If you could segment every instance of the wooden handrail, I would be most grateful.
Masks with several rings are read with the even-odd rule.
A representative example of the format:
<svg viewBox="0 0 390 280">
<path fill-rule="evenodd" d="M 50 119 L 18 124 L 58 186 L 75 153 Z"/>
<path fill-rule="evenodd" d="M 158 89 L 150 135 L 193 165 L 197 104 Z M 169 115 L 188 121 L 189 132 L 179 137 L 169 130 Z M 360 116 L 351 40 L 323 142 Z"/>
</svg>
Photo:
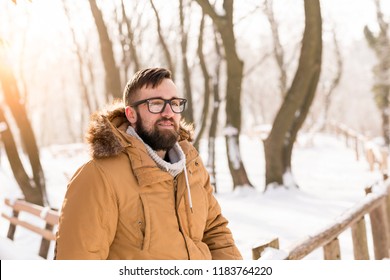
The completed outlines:
<svg viewBox="0 0 390 280">
<path fill-rule="evenodd" d="M 287 259 L 292 260 L 296 260 L 301 259 L 316 249 L 322 247 L 338 237 L 339 235 L 354 224 L 358 222 L 364 215 L 370 212 L 374 209 L 378 207 L 384 202 L 387 194 L 374 194 L 367 196 L 368 200 L 358 204 L 356 207 L 351 210 L 351 213 L 345 214 L 337 223 L 332 225 L 329 227 L 322 230 L 318 233 L 304 240 L 295 246 L 289 251 L 289 255 Z"/>
<path fill-rule="evenodd" d="M 375 254 L 376 259 L 388 258 L 390 253 L 390 227 L 388 213 L 390 210 L 390 183 L 385 183 L 383 189 L 374 193 L 367 194 L 363 201 L 357 204 L 338 218 L 336 222 L 311 236 L 285 250 L 289 254 L 283 259 L 290 260 L 298 260 L 303 258 L 315 250 L 324 247 L 325 259 L 340 259 L 340 253 L 338 236 L 349 228 L 351 228 L 354 242 L 354 253 L 355 259 L 368 259 L 368 251 L 367 244 L 360 244 L 368 241 L 366 237 L 364 215 L 370 215 L 371 224 L 376 220 L 373 230 L 373 234 Z"/>
</svg>

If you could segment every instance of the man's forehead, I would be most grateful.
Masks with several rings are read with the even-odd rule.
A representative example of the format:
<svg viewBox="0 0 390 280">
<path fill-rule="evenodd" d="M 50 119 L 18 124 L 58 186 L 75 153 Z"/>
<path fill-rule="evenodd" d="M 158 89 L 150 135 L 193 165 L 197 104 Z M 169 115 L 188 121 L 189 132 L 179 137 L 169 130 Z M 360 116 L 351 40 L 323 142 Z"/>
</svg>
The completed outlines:
<svg viewBox="0 0 390 280">
<path fill-rule="evenodd" d="M 141 88 L 137 93 L 140 99 L 141 98 L 145 98 L 160 97 L 165 99 L 169 98 L 168 99 L 176 97 L 180 97 L 177 88 L 171 80 L 167 79 L 163 81 L 158 85 L 152 88 L 152 85 L 146 85 Z"/>
</svg>

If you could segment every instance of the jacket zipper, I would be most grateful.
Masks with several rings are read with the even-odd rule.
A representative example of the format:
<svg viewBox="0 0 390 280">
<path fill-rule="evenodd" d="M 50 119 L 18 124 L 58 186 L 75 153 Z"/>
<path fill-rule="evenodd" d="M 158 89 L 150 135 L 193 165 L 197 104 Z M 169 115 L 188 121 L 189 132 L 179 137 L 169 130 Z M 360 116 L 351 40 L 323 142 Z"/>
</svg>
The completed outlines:
<svg viewBox="0 0 390 280">
<path fill-rule="evenodd" d="M 175 212 L 178 223 L 180 233 L 182 234 L 186 248 L 188 260 L 190 260 L 190 255 L 186 238 L 185 237 L 184 231 L 183 231 L 181 223 L 179 216 L 178 209 L 178 207 L 176 207 L 176 203 L 177 189 L 177 179 L 176 177 L 173 181 L 174 187 L 174 192 L 175 208 Z"/>
</svg>

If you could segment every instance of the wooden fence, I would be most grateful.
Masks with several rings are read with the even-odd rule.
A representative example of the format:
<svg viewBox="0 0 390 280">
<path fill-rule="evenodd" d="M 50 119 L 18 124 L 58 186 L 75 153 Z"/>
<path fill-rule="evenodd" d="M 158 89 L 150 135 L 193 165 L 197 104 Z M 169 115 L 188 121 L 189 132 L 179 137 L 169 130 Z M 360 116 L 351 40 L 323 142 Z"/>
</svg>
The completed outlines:
<svg viewBox="0 0 390 280">
<path fill-rule="evenodd" d="M 328 131 L 343 139 L 347 147 L 348 147 L 354 150 L 357 161 L 358 160 L 363 157 L 366 159 L 369 165 L 370 171 L 378 170 L 383 173 L 387 173 L 388 167 L 388 161 L 389 151 L 387 147 L 382 146 L 375 142 L 367 136 L 357 132 L 343 124 L 339 123 L 333 121 L 329 123 L 327 127 Z"/>
<path fill-rule="evenodd" d="M 339 238 L 340 234 L 351 228 L 352 235 L 354 259 L 359 260 L 366 260 L 370 259 L 368 247 L 368 241 L 366 227 L 367 217 L 371 223 L 372 239 L 374 251 L 373 259 L 385 259 L 390 257 L 390 181 L 385 175 L 385 181 L 375 185 L 366 189 L 366 196 L 364 200 L 356 205 L 343 215 L 333 224 L 327 227 L 315 234 L 289 248 L 282 250 L 279 249 L 279 240 L 276 238 L 267 243 L 261 245 L 252 249 L 253 259 L 275 259 L 296 260 L 304 258 L 315 250 L 322 247 L 325 260 L 336 260 L 341 258 Z M 265 254 L 267 248 L 275 248 L 274 254 Z"/>
</svg>

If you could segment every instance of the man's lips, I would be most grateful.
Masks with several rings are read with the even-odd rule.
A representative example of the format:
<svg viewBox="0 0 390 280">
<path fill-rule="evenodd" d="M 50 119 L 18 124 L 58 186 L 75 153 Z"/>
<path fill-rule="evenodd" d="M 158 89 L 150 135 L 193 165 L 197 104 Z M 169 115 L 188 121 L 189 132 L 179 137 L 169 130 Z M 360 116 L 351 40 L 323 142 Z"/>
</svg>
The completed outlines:
<svg viewBox="0 0 390 280">
<path fill-rule="evenodd" d="M 168 128 L 172 128 L 174 127 L 174 123 L 170 121 L 161 121 L 157 123 L 159 124 L 158 125 L 161 127 Z"/>
</svg>

